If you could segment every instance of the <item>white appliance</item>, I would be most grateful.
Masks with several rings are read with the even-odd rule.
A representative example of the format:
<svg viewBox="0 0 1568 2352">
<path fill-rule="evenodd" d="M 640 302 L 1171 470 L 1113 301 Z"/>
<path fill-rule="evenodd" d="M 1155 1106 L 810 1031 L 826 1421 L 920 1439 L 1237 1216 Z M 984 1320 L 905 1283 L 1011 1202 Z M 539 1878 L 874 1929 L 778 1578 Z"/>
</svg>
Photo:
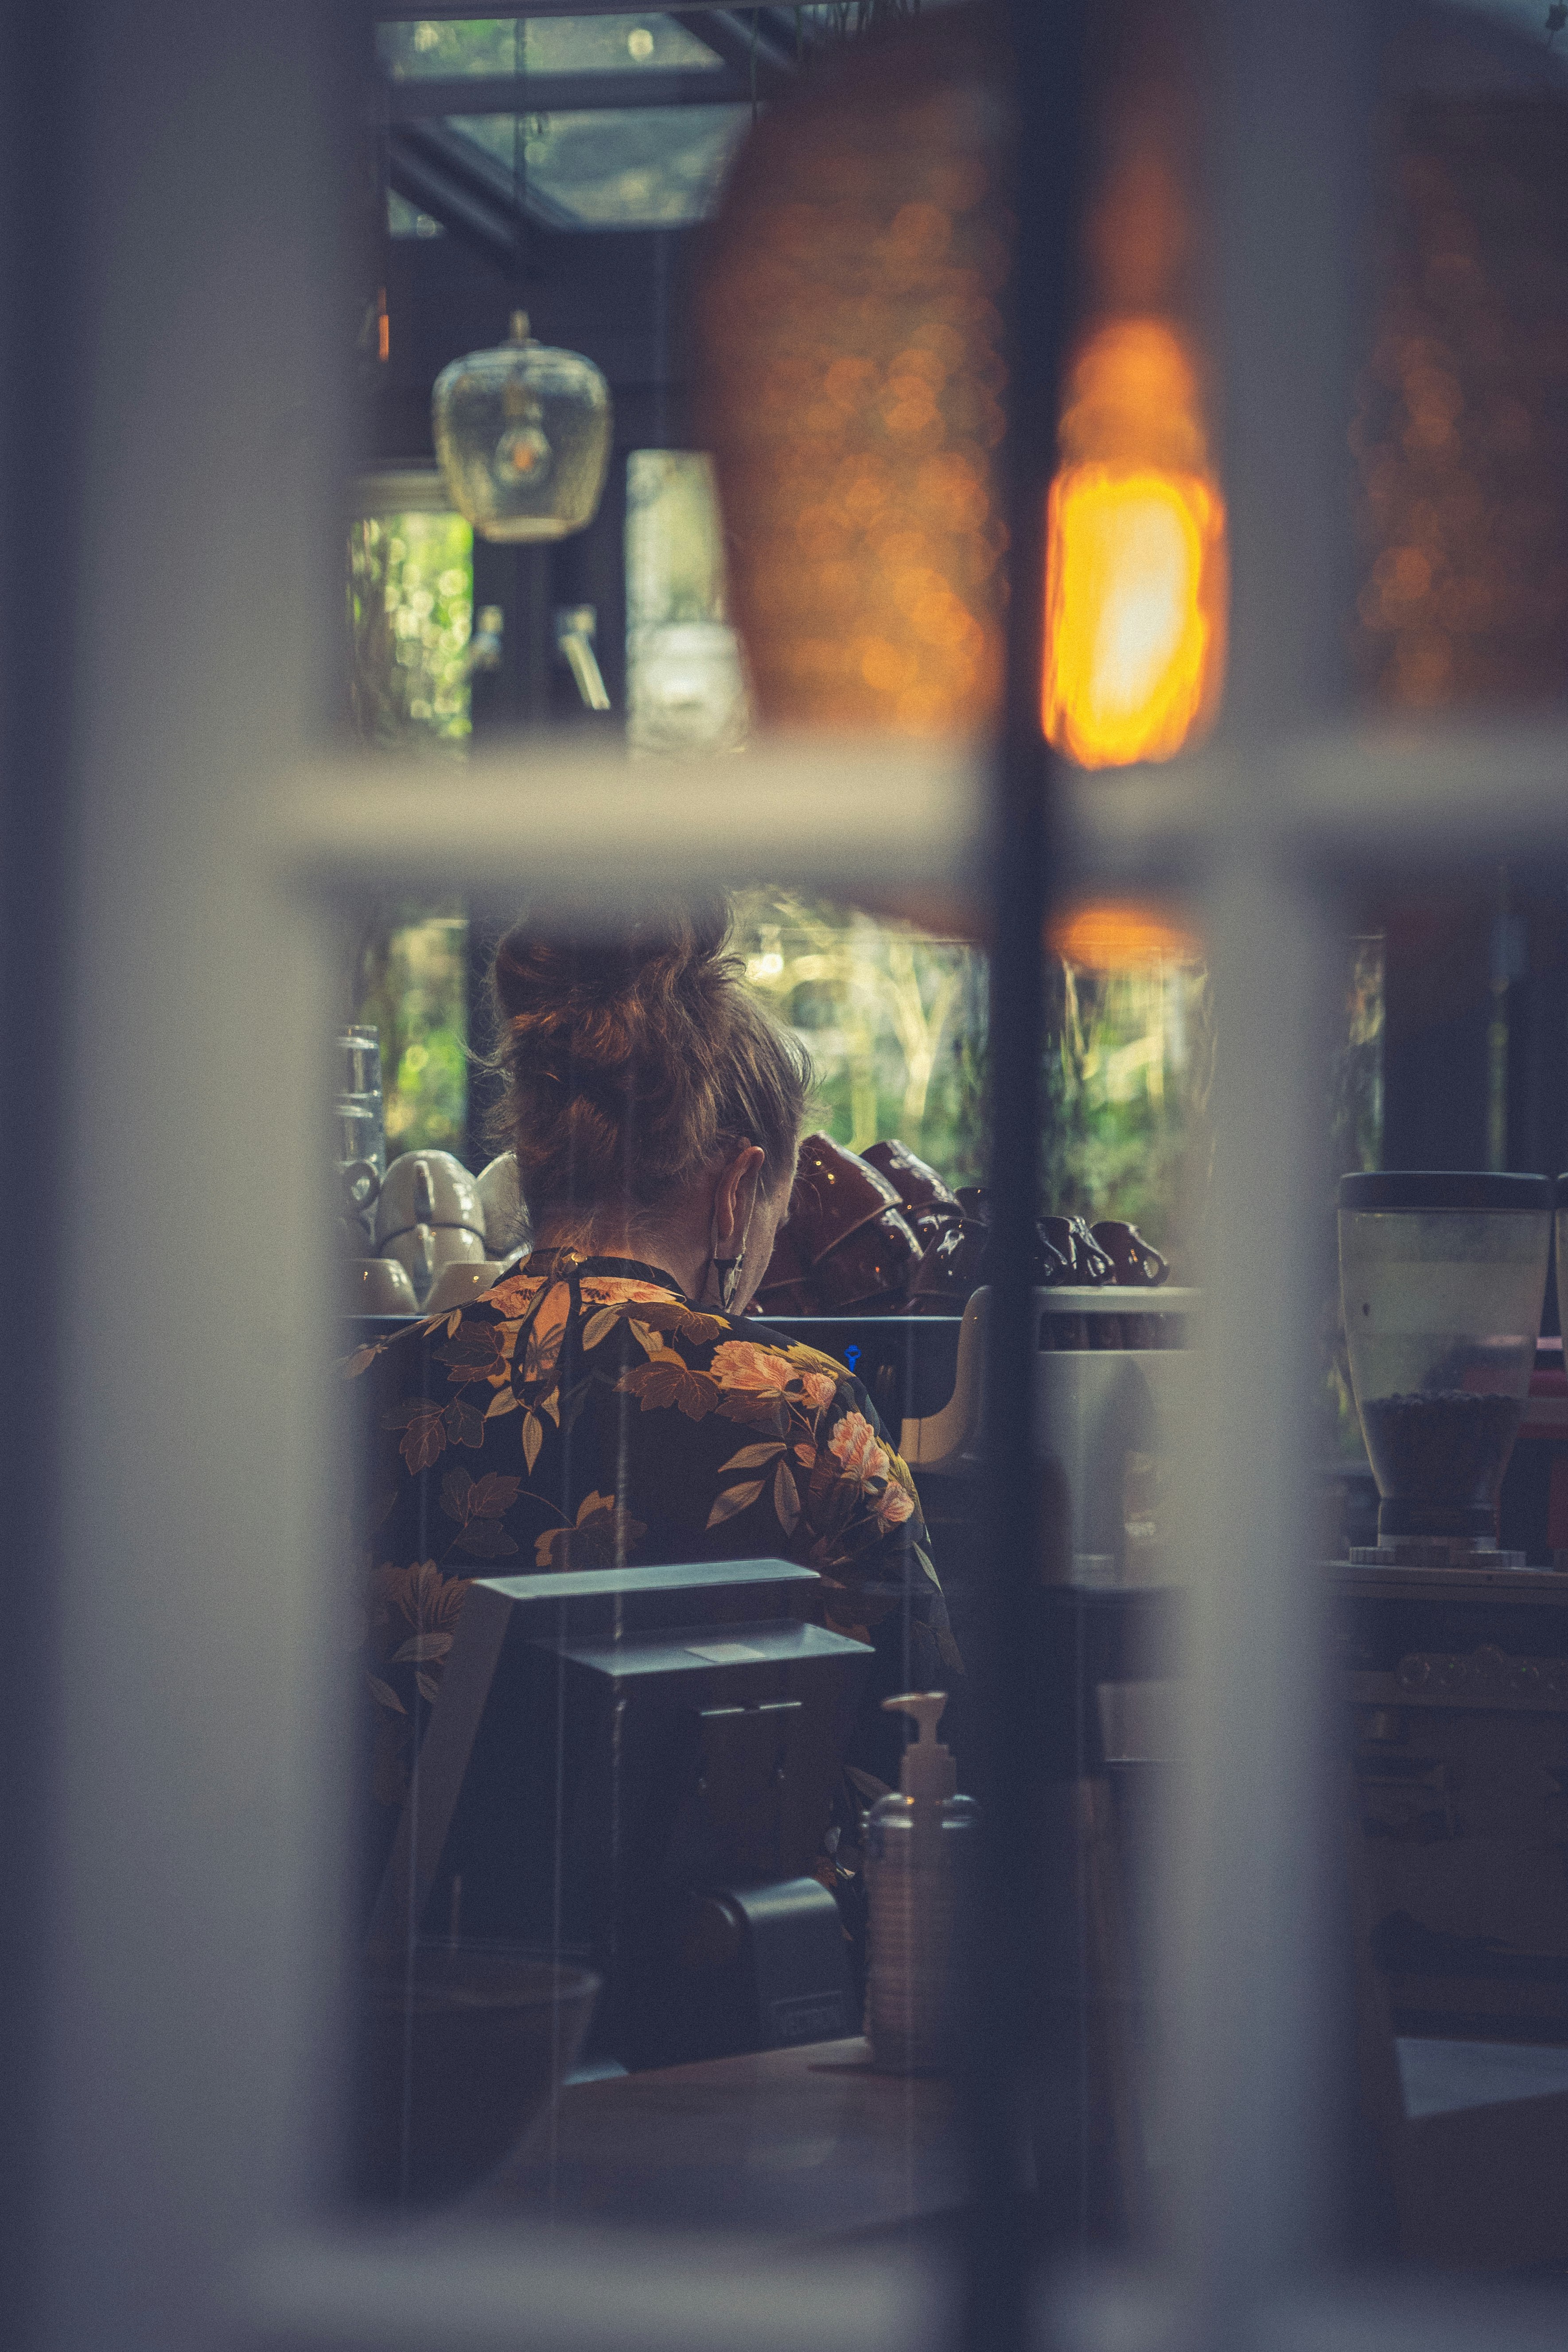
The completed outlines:
<svg viewBox="0 0 1568 2352">
<path fill-rule="evenodd" d="M 1058 1473 L 1059 1503 L 1047 1570 L 1054 1579 L 1086 1585 L 1155 1584 L 1169 1580 L 1168 1518 L 1184 1403 L 1194 1383 L 1196 1358 L 1188 1342 L 1202 1293 L 1190 1288 L 1072 1287 L 1036 1290 L 1037 1307 L 1055 1336 L 1066 1329 L 1090 1340 L 1089 1346 L 1044 1345 L 1039 1355 L 1036 1395 L 1038 1457 Z M 977 1477 L 984 1471 L 984 1355 L 990 1290 L 984 1287 L 970 1297 L 961 1326 L 954 1394 L 939 1413 L 903 1421 L 900 1451 L 917 1476 Z M 1133 1316 L 1159 1319 L 1162 1346 L 1094 1346 L 1095 1325 Z M 1154 1327 L 1144 1319 L 1142 1336 L 1154 1336 Z"/>
</svg>

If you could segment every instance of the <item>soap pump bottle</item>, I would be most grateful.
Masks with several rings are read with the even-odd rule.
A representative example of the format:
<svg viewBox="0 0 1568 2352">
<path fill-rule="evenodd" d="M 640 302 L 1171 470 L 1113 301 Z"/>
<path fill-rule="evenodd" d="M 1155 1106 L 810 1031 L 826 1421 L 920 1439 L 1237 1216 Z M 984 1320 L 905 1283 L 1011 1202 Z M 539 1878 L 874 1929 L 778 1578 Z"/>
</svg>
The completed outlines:
<svg viewBox="0 0 1568 2352">
<path fill-rule="evenodd" d="M 973 1800 L 956 1793 L 956 1769 L 950 1750 L 934 1737 L 948 1695 L 933 1692 L 889 1697 L 883 1708 L 908 1714 L 919 1727 L 918 1738 L 903 1752 L 900 1793 L 885 1796 L 870 1811 L 868 1827 L 866 1871 L 868 1905 L 868 1959 L 866 2029 L 878 2067 L 906 2074 L 942 2072 L 953 2055 L 959 1933 L 969 1906 L 966 1888 L 980 1811 Z"/>
</svg>

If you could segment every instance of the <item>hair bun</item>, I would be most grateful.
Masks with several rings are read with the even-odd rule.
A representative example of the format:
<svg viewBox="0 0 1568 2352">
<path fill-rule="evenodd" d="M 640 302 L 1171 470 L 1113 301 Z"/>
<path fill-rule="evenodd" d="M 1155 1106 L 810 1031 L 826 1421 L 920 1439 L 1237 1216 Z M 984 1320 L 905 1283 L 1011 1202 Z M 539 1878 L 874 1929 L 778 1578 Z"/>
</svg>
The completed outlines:
<svg viewBox="0 0 1568 2352">
<path fill-rule="evenodd" d="M 708 891 L 649 909 L 613 941 L 573 939 L 549 913 L 524 917 L 500 943 L 490 975 L 499 1031 L 493 1062 L 504 1079 L 504 1095 L 489 1125 L 516 1154 L 525 1198 L 535 1220 L 616 1199 L 649 1204 L 709 1164 L 724 1139 L 759 1142 L 776 1181 L 791 1174 L 810 1072 L 803 1054 L 745 987 L 739 960 L 728 951 L 729 906 L 723 894 Z"/>
<path fill-rule="evenodd" d="M 726 973 L 723 950 L 731 920 L 728 901 L 721 893 L 709 893 L 647 911 L 614 940 L 585 940 L 559 929 L 548 915 L 523 916 L 500 942 L 494 964 L 494 987 L 500 1009 L 514 1022 L 552 1011 L 612 1005 L 617 999 L 658 995 L 687 982 Z"/>
</svg>

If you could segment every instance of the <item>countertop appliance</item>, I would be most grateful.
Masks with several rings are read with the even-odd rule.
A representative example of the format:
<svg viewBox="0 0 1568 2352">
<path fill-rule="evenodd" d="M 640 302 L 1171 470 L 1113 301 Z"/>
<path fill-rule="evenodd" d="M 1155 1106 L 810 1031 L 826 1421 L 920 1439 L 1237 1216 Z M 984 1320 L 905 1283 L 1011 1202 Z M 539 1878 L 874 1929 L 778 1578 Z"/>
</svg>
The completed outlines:
<svg viewBox="0 0 1568 2352">
<path fill-rule="evenodd" d="M 531 1945 L 589 1966 L 605 1979 L 590 2049 L 635 2069 L 845 2036 L 857 2029 L 844 1936 L 835 1899 L 813 1874 L 870 1649 L 803 1619 L 816 1571 L 773 1559 L 477 1580 L 467 1598 L 378 1902 L 371 1942 L 391 1948 L 402 1935 L 440 1935 L 459 1916 L 464 1936 Z"/>
<path fill-rule="evenodd" d="M 1054 1580 L 1086 1585 L 1158 1584 L 1168 1580 L 1166 1501 L 1179 1435 L 1180 1404 L 1194 1378 L 1189 1327 L 1202 1302 L 1197 1290 L 1168 1286 L 1139 1293 L 1117 1286 L 1037 1288 L 1041 1350 L 1036 1391 L 1040 1458 L 1056 1468 L 1062 1486 L 1061 1540 L 1047 1569 Z M 989 1288 L 972 1296 L 960 1326 L 953 1392 L 940 1412 L 903 1420 L 900 1450 L 923 1488 L 930 1478 L 974 1479 L 984 1470 L 984 1358 Z"/>
<path fill-rule="evenodd" d="M 1350 1174 L 1341 1180 L 1339 1213 L 1342 1300 L 1351 1376 L 1380 1500 L 1377 1545 L 1352 1549 L 1352 1564 L 1414 1568 L 1524 1565 L 1524 1553 L 1498 1549 L 1498 1497 L 1523 1416 L 1535 1362 L 1550 1255 L 1553 1188 L 1550 1180 L 1528 1175 L 1456 1171 L 1378 1171 Z"/>
</svg>

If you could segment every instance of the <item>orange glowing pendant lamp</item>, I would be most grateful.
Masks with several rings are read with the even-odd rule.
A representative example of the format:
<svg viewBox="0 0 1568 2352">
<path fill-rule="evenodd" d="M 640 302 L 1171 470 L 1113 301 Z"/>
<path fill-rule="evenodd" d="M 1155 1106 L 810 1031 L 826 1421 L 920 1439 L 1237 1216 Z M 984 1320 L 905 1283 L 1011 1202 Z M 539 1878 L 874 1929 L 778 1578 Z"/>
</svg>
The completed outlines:
<svg viewBox="0 0 1568 2352">
<path fill-rule="evenodd" d="M 764 720 L 921 735 L 985 732 L 998 719 L 1005 515 L 996 461 L 1007 388 L 999 299 L 1010 261 L 1004 195 L 1007 113 L 1005 52 L 987 11 L 958 9 L 836 60 L 761 121 L 741 152 L 710 239 L 696 302 L 703 435 L 716 457 L 735 605 Z M 1224 505 L 1208 454 L 1199 369 L 1182 320 L 1187 213 L 1168 119 L 1171 73 L 1111 98 L 1121 130 L 1089 233 L 1089 319 L 1064 390 L 1060 467 L 1050 494 L 1042 726 L 1049 740 L 1086 768 L 1166 759 L 1201 734 L 1215 716 L 1223 682 L 1227 591 Z"/>
<path fill-rule="evenodd" d="M 1168 320 L 1143 315 L 1102 320 L 1083 340 L 1068 378 L 1059 431 L 1061 463 L 1049 496 L 1043 726 L 1048 740 L 1085 768 L 1167 760 L 1204 731 L 1214 717 L 1223 680 L 1227 591 L 1224 505 L 1208 460 L 1195 369 L 1184 339 Z"/>
</svg>

